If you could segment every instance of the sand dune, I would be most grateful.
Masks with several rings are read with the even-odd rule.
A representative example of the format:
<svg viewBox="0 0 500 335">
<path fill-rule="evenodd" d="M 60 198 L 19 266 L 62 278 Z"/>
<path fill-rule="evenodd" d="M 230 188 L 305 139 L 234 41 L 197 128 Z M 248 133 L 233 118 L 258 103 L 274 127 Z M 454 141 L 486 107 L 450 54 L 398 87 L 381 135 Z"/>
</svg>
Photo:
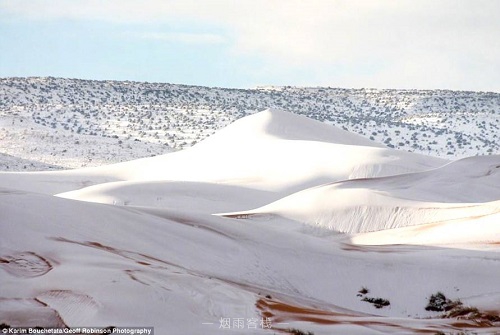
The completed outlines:
<svg viewBox="0 0 500 335">
<path fill-rule="evenodd" d="M 441 290 L 451 299 L 460 299 L 487 313 L 499 314 L 492 297 L 498 297 L 499 260 L 500 165 L 498 156 L 478 157 L 452 162 L 375 146 L 371 142 L 332 127 L 280 111 L 270 110 L 243 119 L 191 149 L 166 155 L 95 168 L 68 171 L 27 173 L 0 173 L 0 323 L 16 326 L 154 326 L 157 334 L 267 334 L 293 327 L 320 334 L 411 334 L 461 330 L 487 334 L 499 330 L 498 321 L 444 320 L 440 313 L 424 310 L 429 296 Z M 371 297 L 385 298 L 391 303 L 380 309 L 359 297 L 359 290 L 365 286 Z M 231 328 L 221 330 L 221 320 L 229 320 Z M 237 329 L 233 320 L 243 320 L 244 329 Z M 270 330 L 258 323 L 263 320 L 270 321 Z M 226 218 L 212 214 L 226 212 Z"/>
<path fill-rule="evenodd" d="M 0 173 L 0 184 L 8 188 L 51 194 L 71 191 L 94 185 L 117 181 L 182 181 L 220 183 L 276 192 L 283 192 L 287 194 L 324 183 L 354 178 L 394 175 L 400 173 L 420 171 L 440 166 L 448 162 L 444 160 L 380 147 L 364 138 L 304 117 L 276 110 L 268 110 L 247 117 L 236 122 L 212 137 L 187 150 L 179 152 L 117 164 L 94 168 L 52 172 L 14 173 Z"/>
<path fill-rule="evenodd" d="M 319 186 L 299 192 L 254 210 L 221 214 L 230 217 L 240 217 L 252 215 L 275 214 L 294 220 L 345 233 L 359 233 L 426 224 L 444 221 L 464 219 L 500 213 L 500 203 L 494 200 L 500 199 L 500 156 L 489 156 L 487 157 L 474 157 L 451 163 L 443 167 L 423 172 L 376 178 L 366 178 L 343 181 Z"/>
</svg>

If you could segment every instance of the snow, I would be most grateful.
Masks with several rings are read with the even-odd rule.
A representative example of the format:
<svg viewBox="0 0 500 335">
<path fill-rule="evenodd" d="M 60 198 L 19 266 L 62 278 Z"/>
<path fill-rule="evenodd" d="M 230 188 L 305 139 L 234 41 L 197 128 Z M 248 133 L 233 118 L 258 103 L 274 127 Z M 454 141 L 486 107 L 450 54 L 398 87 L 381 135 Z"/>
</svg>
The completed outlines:
<svg viewBox="0 0 500 335">
<path fill-rule="evenodd" d="M 154 326 L 157 334 L 272 334 L 291 327 L 320 334 L 409 334 L 413 333 L 471 331 L 486 335 L 500 331 L 499 323 L 479 324 L 472 320 L 440 319 L 439 313 L 424 310 L 429 296 L 441 290 L 449 299 L 460 299 L 486 312 L 498 315 L 499 239 L 499 155 L 451 161 L 385 148 L 336 128 L 279 110 L 269 110 L 240 119 L 205 141 L 182 151 L 112 165 L 64 171 L 0 173 L 0 218 L 2 242 L 0 246 L 0 323 L 33 327 L 44 320 L 43 326 Z M 369 289 L 367 296 L 388 299 L 391 306 L 378 309 L 357 295 L 362 286 Z M 273 329 L 249 328 L 250 321 L 269 317 Z M 220 319 L 230 319 L 232 329 L 220 329 Z M 244 329 L 236 329 L 231 321 L 243 319 Z M 231 212 L 231 218 L 212 214 Z"/>
<path fill-rule="evenodd" d="M 301 191 L 254 210 L 220 214 L 231 217 L 270 214 L 283 216 L 287 218 L 345 233 L 359 233 L 431 223 L 449 220 L 455 220 L 494 214 L 500 212 L 500 203 L 495 199 L 500 199 L 500 156 L 474 157 L 457 161 L 436 169 L 420 172 L 385 177 L 348 180 L 324 185 Z"/>
<path fill-rule="evenodd" d="M 45 170 L 49 165 L 55 169 L 99 166 L 169 153 L 191 147 L 240 118 L 271 108 L 282 109 L 344 129 L 361 136 L 377 145 L 449 159 L 500 153 L 499 129 L 500 125 L 500 94 L 489 92 L 353 89 L 317 87 L 275 87 L 244 90 L 155 83 L 80 80 L 79 79 L 47 78 L 0 78 L 0 154 L 16 157 L 21 161 L 0 160 L 0 170 L 12 171 Z"/>
</svg>

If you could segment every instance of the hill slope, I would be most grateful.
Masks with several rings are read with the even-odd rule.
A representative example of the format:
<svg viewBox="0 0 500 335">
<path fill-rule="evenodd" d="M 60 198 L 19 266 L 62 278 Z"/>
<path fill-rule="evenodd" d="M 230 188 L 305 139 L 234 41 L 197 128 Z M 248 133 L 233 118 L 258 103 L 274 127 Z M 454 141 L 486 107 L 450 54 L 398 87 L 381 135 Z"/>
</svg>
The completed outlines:
<svg viewBox="0 0 500 335">
<path fill-rule="evenodd" d="M 31 170 L 45 168 L 47 164 L 61 168 L 76 168 L 114 163 L 171 152 L 192 146 L 240 118 L 270 108 L 279 108 L 345 129 L 388 147 L 435 156 L 453 158 L 500 153 L 499 135 L 500 123 L 500 93 L 481 92 L 353 89 L 279 87 L 240 90 L 155 83 L 100 81 L 52 78 L 0 78 L 0 152 L 26 160 L 36 161 L 32 165 L 24 162 L 0 161 L 0 170 Z"/>
</svg>

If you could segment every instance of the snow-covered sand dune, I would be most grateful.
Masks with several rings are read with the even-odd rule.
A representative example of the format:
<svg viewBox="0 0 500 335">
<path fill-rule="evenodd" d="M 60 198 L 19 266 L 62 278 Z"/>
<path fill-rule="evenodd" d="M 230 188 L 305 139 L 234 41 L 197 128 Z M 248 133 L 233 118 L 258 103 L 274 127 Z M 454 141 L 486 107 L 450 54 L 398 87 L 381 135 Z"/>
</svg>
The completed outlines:
<svg viewBox="0 0 500 335">
<path fill-rule="evenodd" d="M 376 330 L 398 334 L 407 317 L 429 316 L 434 314 L 424 310 L 427 296 L 440 290 L 453 298 L 486 295 L 497 292 L 498 254 L 490 251 L 475 251 L 448 249 L 401 249 L 361 252 L 322 238 L 274 227 L 267 222 L 232 220 L 199 214 L 166 210 L 164 218 L 159 208 L 155 214 L 124 206 L 113 206 L 61 199 L 44 195 L 15 192 L 3 189 L 0 210 L 2 214 L 2 267 L 9 266 L 9 271 L 0 272 L 2 303 L 4 309 L 21 300 L 27 304 L 35 299 L 46 304 L 46 308 L 19 308 L 15 315 L 3 314 L 0 321 L 13 325 L 26 325 L 48 313 L 56 313 L 52 325 L 62 321 L 68 326 L 154 325 L 157 332 L 178 334 L 191 333 L 220 334 L 219 318 L 263 318 L 258 303 L 269 294 L 274 300 L 329 313 L 341 313 L 339 321 L 350 315 L 353 334 Z M 392 307 L 379 310 L 358 298 L 357 291 L 365 285 L 373 294 L 389 300 Z M 25 262 L 10 263 L 13 258 L 22 259 L 21 253 L 46 260 L 29 268 L 37 275 L 24 275 L 28 270 L 12 273 L 15 266 L 24 266 Z M 407 329 L 417 329 L 431 325 L 437 329 L 453 329 L 452 322 L 424 320 Z M 343 333 L 345 325 L 337 330 L 333 322 L 321 332 L 320 323 L 296 324 L 307 329 L 317 329 L 317 333 Z M 293 323 L 304 318 L 280 315 L 274 321 L 277 328 L 289 327 L 276 322 Z M 394 319 L 364 319 L 367 315 L 389 315 Z M 38 270 L 46 261 L 52 268 L 43 274 Z M 265 333 L 264 329 L 251 330 L 245 333 Z M 472 328 L 476 327 L 473 322 L 464 322 Z"/>
<path fill-rule="evenodd" d="M 304 117 L 276 110 L 268 110 L 240 120 L 210 138 L 190 149 L 177 153 L 104 167 L 100 171 L 101 178 L 121 178 L 123 182 L 105 183 L 61 194 L 62 197 L 113 204 L 123 204 L 159 207 L 178 207 L 188 203 L 193 210 L 215 213 L 245 209 L 263 205 L 305 188 L 331 182 L 354 178 L 384 176 L 427 169 L 443 165 L 448 161 L 379 147 L 364 138 Z M 97 173 L 95 168 L 73 172 L 76 174 Z M 194 208 L 187 199 L 191 199 L 197 204 Z M 52 176 L 61 174 L 54 172 Z"/>
<path fill-rule="evenodd" d="M 292 327 L 320 334 L 402 334 L 469 331 L 485 334 L 500 332 L 499 323 L 476 315 L 476 320 L 440 319 L 440 313 L 424 310 L 430 295 L 442 290 L 451 300 L 459 298 L 494 316 L 500 311 L 491 299 L 500 295 L 499 219 L 499 156 L 479 157 L 453 162 L 382 148 L 335 128 L 280 111 L 270 110 L 243 119 L 203 142 L 182 152 L 102 167 L 69 171 L 34 173 L 0 173 L 0 322 L 15 326 L 154 326 L 157 334 L 272 334 Z M 386 298 L 390 305 L 379 309 L 362 298 Z M 247 220 L 215 216 L 219 212 L 230 212 Z M 352 235 L 333 233 L 329 229 L 352 232 L 379 231 Z M 229 329 L 221 329 L 222 320 L 229 321 Z M 433 246 L 408 246 L 404 244 L 431 244 Z M 314 229 L 299 222 L 316 224 Z M 358 293 L 364 286 L 369 293 Z"/>
<path fill-rule="evenodd" d="M 472 218 L 500 213 L 500 202 L 495 200 L 500 199 L 500 156 L 473 157 L 454 162 L 440 168 L 422 172 L 385 177 L 356 179 L 332 183 L 304 190 L 254 210 L 222 214 L 229 217 L 240 217 L 252 215 L 274 214 L 295 220 L 341 232 L 352 233 L 366 232 L 453 220 Z"/>
<path fill-rule="evenodd" d="M 14 173 L 0 173 L 0 183 L 7 187 L 50 194 L 61 193 L 111 181 L 183 181 L 221 183 L 277 192 L 289 193 L 324 183 L 352 178 L 384 176 L 407 172 L 421 171 L 443 165 L 449 161 L 380 147 L 373 142 L 331 126 L 300 116 L 276 110 L 268 110 L 239 120 L 212 137 L 189 149 L 179 152 L 117 164 L 94 168 L 52 172 Z"/>
</svg>

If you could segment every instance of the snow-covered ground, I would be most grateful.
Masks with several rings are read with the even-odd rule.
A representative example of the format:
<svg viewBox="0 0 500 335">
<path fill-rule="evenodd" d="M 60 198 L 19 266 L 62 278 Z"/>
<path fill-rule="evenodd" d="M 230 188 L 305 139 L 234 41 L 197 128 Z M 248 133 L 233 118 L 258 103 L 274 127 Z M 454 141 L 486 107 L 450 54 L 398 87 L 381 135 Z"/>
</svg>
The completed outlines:
<svg viewBox="0 0 500 335">
<path fill-rule="evenodd" d="M 453 161 L 392 149 L 309 118 L 277 110 L 268 110 L 242 118 L 196 145 L 181 151 L 111 165 L 63 171 L 0 172 L 0 218 L 1 230 L 0 259 L 0 322 L 13 326 L 120 326 L 155 327 L 156 334 L 259 334 L 292 333 L 290 328 L 317 334 L 447 334 L 466 333 L 491 334 L 500 333 L 500 226 L 500 155 L 479 156 Z M 444 319 L 444 312 L 426 310 L 430 297 L 440 291 L 450 300 L 462 300 Z"/>
<path fill-rule="evenodd" d="M 279 108 L 339 127 L 388 147 L 449 159 L 463 158 L 476 155 L 500 154 L 500 93 L 487 92 L 351 89 L 324 88 L 272 87 L 241 90 L 156 83 L 97 81 L 50 78 L 0 78 L 0 153 L 21 159 L 18 163 L 12 160 L 0 160 L 0 170 L 42 170 L 48 168 L 75 168 L 97 166 L 167 153 L 190 147 L 240 118 L 270 108 Z"/>
</svg>

